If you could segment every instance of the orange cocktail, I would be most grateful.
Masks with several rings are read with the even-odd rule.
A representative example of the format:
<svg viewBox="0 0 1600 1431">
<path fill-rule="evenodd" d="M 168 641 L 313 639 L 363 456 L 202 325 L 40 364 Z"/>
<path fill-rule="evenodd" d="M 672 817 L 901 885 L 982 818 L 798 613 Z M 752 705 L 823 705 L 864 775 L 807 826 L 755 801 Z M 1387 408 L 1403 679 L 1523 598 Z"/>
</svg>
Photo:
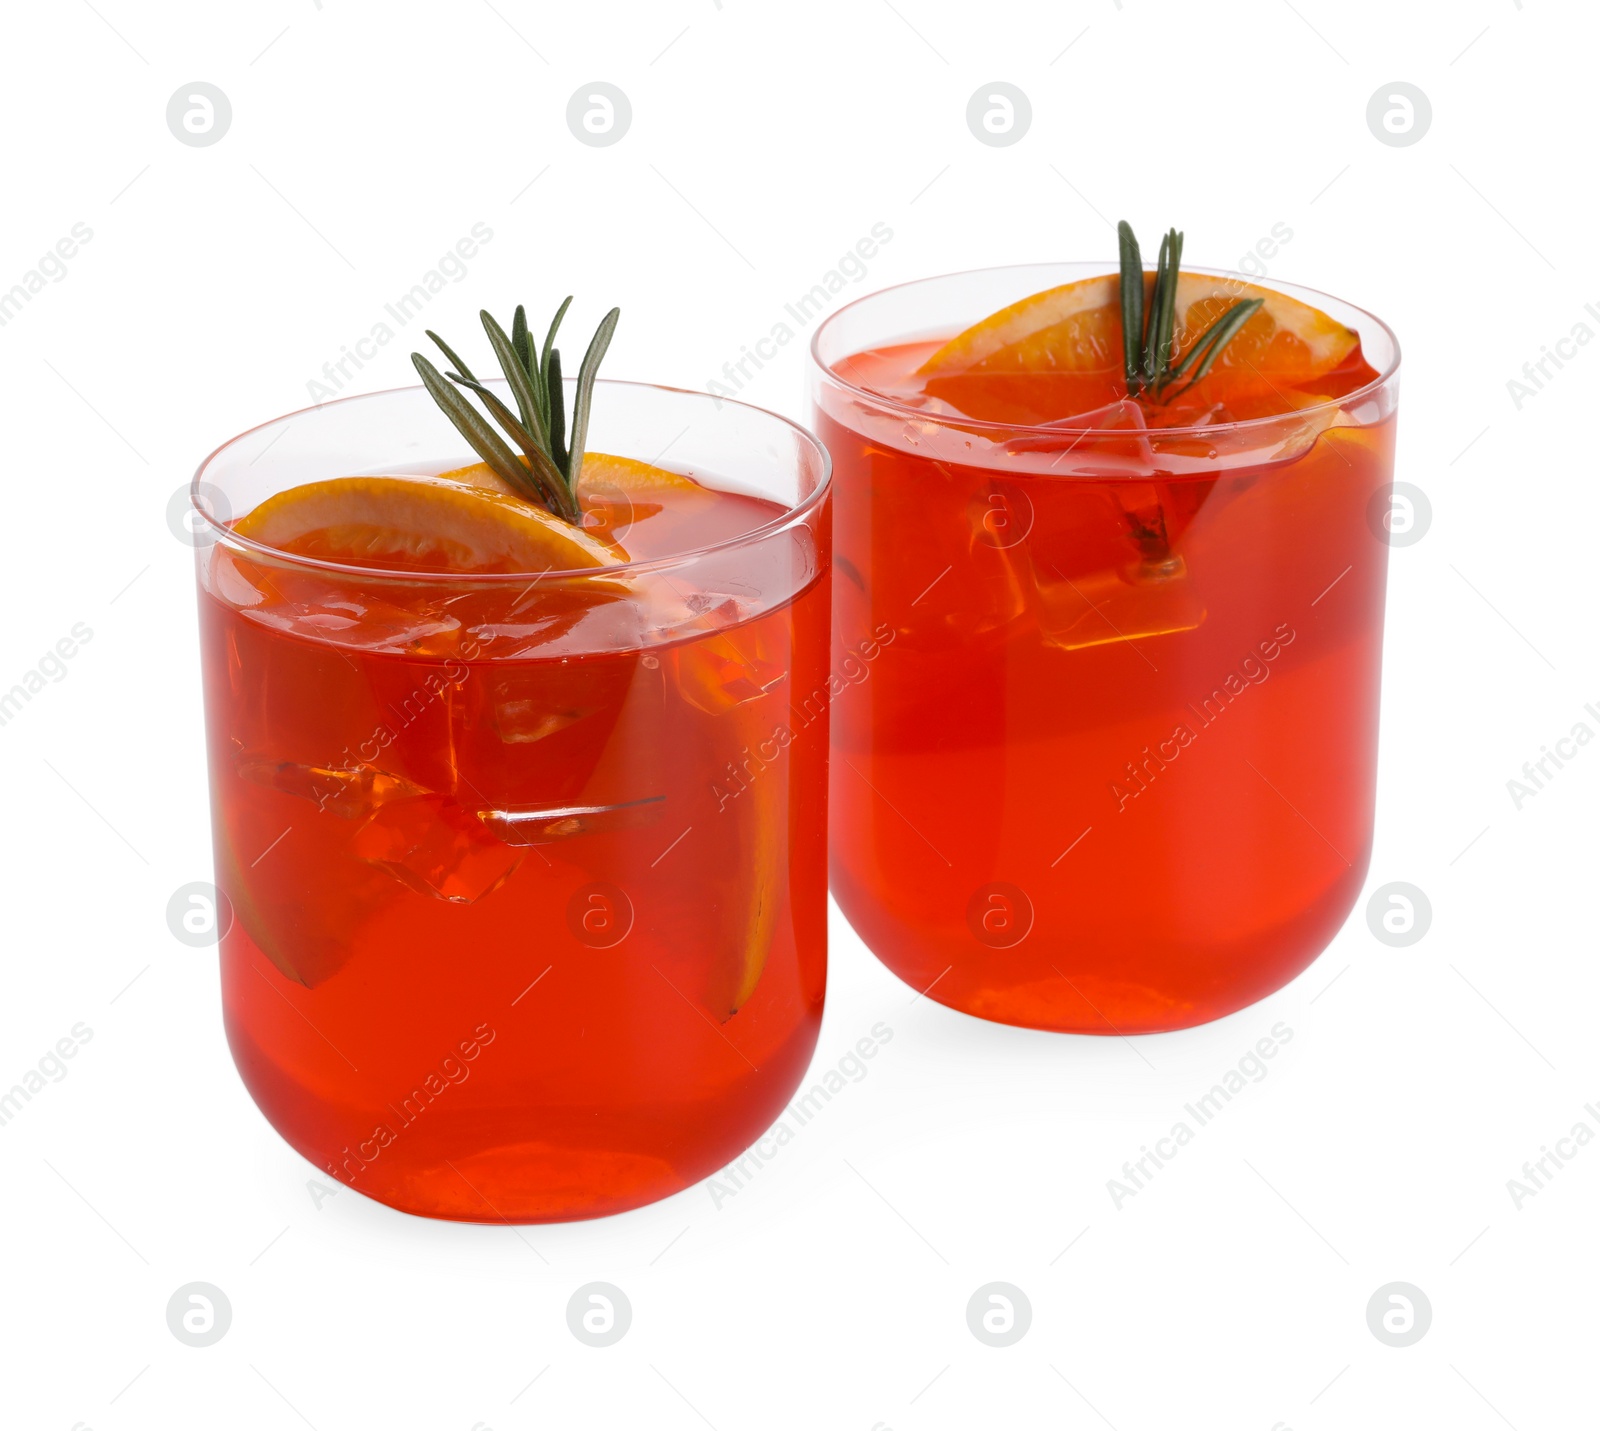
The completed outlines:
<svg viewBox="0 0 1600 1431">
<path fill-rule="evenodd" d="M 825 713 L 797 712 L 828 683 L 827 457 L 803 431 L 758 410 L 664 389 L 601 382 L 593 391 L 590 451 L 573 462 L 574 523 L 509 494 L 488 465 L 472 465 L 421 388 L 352 399 L 267 424 L 218 451 L 199 475 L 220 506 L 200 558 L 201 618 L 218 884 L 233 917 L 221 951 L 229 1045 L 251 1094 L 283 1136 L 324 1172 L 403 1210 L 468 1220 L 556 1220 L 617 1211 L 675 1192 L 736 1156 L 780 1111 L 807 1065 L 820 1021 L 825 969 Z M 682 433 L 669 465 L 648 461 Z"/>
<path fill-rule="evenodd" d="M 869 636 L 878 652 L 865 679 L 833 708 L 831 890 L 857 931 L 892 971 L 934 1000 L 1002 1022 L 1093 1033 L 1169 1030 L 1222 1016 L 1281 986 L 1321 951 L 1346 916 L 1365 876 L 1371 838 L 1397 348 L 1377 320 L 1317 294 L 1185 270 L 1178 284 L 1169 371 L 1222 314 L 1259 296 L 1201 379 L 1195 362 L 1163 387 L 1125 365 L 1117 276 L 1086 264 L 956 275 L 887 291 L 842 310 L 816 337 L 815 421 L 835 460 L 837 495 L 836 645 L 847 651 Z"/>
</svg>

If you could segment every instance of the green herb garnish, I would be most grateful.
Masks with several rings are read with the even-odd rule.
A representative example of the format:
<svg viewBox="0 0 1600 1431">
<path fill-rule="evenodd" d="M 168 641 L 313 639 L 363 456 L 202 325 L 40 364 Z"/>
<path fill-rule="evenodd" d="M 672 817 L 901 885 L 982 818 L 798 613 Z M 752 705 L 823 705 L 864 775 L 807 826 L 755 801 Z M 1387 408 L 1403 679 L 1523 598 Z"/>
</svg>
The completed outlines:
<svg viewBox="0 0 1600 1431">
<path fill-rule="evenodd" d="M 1240 301 L 1217 318 L 1174 365 L 1177 350 L 1176 323 L 1176 293 L 1183 242 L 1183 233 L 1171 228 L 1161 241 L 1154 285 L 1146 313 L 1144 273 L 1138 242 L 1128 222 L 1118 223 L 1120 266 L 1120 304 L 1123 330 L 1125 379 L 1130 398 L 1144 396 L 1162 404 L 1204 378 L 1226 345 L 1263 304 L 1260 298 Z M 1187 374 L 1189 379 L 1173 392 L 1173 385 Z"/>
<path fill-rule="evenodd" d="M 520 420 L 435 332 L 426 332 L 454 369 L 443 375 L 423 354 L 414 352 L 411 358 L 429 393 L 475 451 L 513 491 L 577 526 L 583 521 L 575 490 L 581 473 L 596 374 L 617 325 L 621 310 L 613 307 L 601 321 L 580 366 L 569 427 L 565 407 L 560 353 L 553 345 L 560 324 L 573 298 L 569 296 L 559 306 L 541 348 L 534 344 L 523 305 L 517 306 L 510 336 L 486 310 L 479 315 L 517 406 Z M 457 388 L 471 389 L 527 460 L 523 461 Z"/>
</svg>

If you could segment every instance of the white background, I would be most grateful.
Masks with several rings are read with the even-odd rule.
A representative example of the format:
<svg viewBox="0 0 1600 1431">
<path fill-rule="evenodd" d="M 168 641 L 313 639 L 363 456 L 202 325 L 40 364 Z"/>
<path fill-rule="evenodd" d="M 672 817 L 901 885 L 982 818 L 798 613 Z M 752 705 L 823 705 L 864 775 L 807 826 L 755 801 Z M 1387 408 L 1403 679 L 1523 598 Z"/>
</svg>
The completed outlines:
<svg viewBox="0 0 1600 1431">
<path fill-rule="evenodd" d="M 80 1020 L 94 1037 L 0 1133 L 4 1306 L 0 1313 L 0 1424 L 44 1430 L 135 1428 L 879 1427 L 1549 1427 L 1592 1424 L 1599 1146 L 1588 1145 L 1519 1210 L 1506 1184 L 1600 1100 L 1593 892 L 1599 747 L 1588 746 L 1519 811 L 1505 782 L 1600 703 L 1594 636 L 1597 486 L 1590 427 L 1600 345 L 1579 354 L 1519 411 L 1506 383 L 1597 306 L 1593 8 L 1551 0 L 958 3 L 953 0 L 670 0 L 649 4 L 64 1 L 5 8 L 3 291 L 80 221 L 94 237 L 0 332 L 5 688 L 80 621 L 94 637 L 0 734 L 6 807 L 0 1086 L 10 1085 Z M 255 1112 L 223 1045 L 214 953 L 178 944 L 164 917 L 173 890 L 210 874 L 191 554 L 167 529 L 166 503 L 217 441 L 308 400 L 307 385 L 480 220 L 494 237 L 427 313 L 430 327 L 470 334 L 478 307 L 547 309 L 572 290 L 576 330 L 622 305 L 608 374 L 701 388 L 879 221 L 894 233 L 852 292 L 989 263 L 1114 257 L 1113 221 L 1125 215 L 1147 239 L 1176 223 L 1192 263 L 1230 267 L 1278 222 L 1293 229 L 1272 274 L 1337 293 L 1388 318 L 1406 348 L 1398 474 L 1431 499 L 1430 530 L 1392 555 L 1377 844 L 1369 887 L 1408 880 L 1432 900 L 1432 928 L 1408 949 L 1380 944 L 1360 907 L 1324 956 L 1282 993 L 1211 1027 L 1129 1043 L 996 1028 L 917 1000 L 836 919 L 819 1072 L 881 1020 L 889 1047 L 741 1192 L 717 1205 L 703 1184 L 641 1212 L 593 1223 L 515 1230 L 412 1220 L 346 1191 L 317 1205 L 302 1163 Z M 1248 1091 L 1119 1211 L 1105 1184 L 1279 1020 L 1295 1037 Z M 581 1346 L 564 1320 L 570 1293 L 596 1279 L 625 1289 L 634 1324 L 613 1348 Z M 568 96 L 598 78 L 630 96 L 632 129 L 612 148 L 584 147 L 565 126 Z M 1033 128 L 1013 147 L 984 147 L 965 127 L 969 96 L 1000 79 L 1031 97 Z M 166 1328 L 167 1298 L 191 1280 L 224 1288 L 234 1321 L 214 1347 L 185 1347 Z M 996 1279 L 1024 1290 L 1034 1319 L 1019 1344 L 995 1350 L 968 1332 L 967 1298 Z M 234 113 L 221 143 L 187 148 L 166 127 L 168 97 L 196 79 L 221 87 Z M 1366 127 L 1368 97 L 1395 79 L 1422 87 L 1434 118 L 1420 143 L 1386 147 Z M 1397 1350 L 1368 1331 L 1367 1299 L 1392 1280 L 1422 1288 L 1434 1311 L 1427 1336 Z M 804 418 L 802 344 L 794 342 L 744 395 Z M 412 382 L 406 332 L 345 391 Z"/>
</svg>

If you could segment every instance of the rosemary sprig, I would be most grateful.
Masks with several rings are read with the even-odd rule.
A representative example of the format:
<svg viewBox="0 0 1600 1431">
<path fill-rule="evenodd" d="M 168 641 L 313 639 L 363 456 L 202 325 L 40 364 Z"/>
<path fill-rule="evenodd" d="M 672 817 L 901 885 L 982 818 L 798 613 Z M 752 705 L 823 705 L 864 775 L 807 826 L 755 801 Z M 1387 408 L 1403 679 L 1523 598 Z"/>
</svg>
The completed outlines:
<svg viewBox="0 0 1600 1431">
<path fill-rule="evenodd" d="M 423 354 L 414 352 L 411 358 L 429 393 L 478 455 L 513 491 L 575 525 L 583 521 L 575 490 L 581 473 L 597 372 L 621 315 L 614 307 L 600 322 L 579 368 L 570 427 L 567 422 L 560 352 L 554 346 L 558 328 L 572 300 L 569 295 L 558 308 L 541 347 L 536 349 L 523 305 L 517 307 L 509 336 L 488 311 L 480 311 L 481 321 L 518 409 L 514 414 L 493 390 L 480 381 L 451 347 L 432 330 L 426 330 L 452 368 L 443 375 Z M 472 390 L 520 452 L 520 458 L 458 389 Z"/>
<path fill-rule="evenodd" d="M 1162 404 L 1200 381 L 1210 370 L 1217 357 L 1264 301 L 1258 298 L 1238 302 L 1217 318 L 1177 362 L 1176 297 L 1184 235 L 1172 228 L 1163 236 L 1147 312 L 1144 273 L 1139 246 L 1130 225 L 1125 220 L 1118 224 L 1120 268 L 1120 305 L 1122 318 L 1125 379 L 1129 397 L 1145 397 Z M 1187 373 L 1189 379 L 1173 392 L 1173 384 Z"/>
</svg>

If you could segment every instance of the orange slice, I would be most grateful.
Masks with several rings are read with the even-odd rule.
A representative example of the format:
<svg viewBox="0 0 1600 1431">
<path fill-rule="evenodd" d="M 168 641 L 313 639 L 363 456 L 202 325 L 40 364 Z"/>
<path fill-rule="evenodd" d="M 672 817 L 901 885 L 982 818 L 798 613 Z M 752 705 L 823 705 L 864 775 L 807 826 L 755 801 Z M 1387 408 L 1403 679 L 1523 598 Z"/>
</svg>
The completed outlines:
<svg viewBox="0 0 1600 1431">
<path fill-rule="evenodd" d="M 297 556 L 404 571 L 447 571 L 489 574 L 576 570 L 616 565 L 623 559 L 616 551 L 545 510 L 503 492 L 421 477 L 368 476 L 331 479 L 291 488 L 266 500 L 236 524 L 238 534 Z"/>
<path fill-rule="evenodd" d="M 962 332 L 939 348 L 918 370 L 923 376 L 940 376 L 971 371 L 998 353 L 1014 350 L 1017 370 L 1032 371 L 1050 367 L 1086 372 L 1114 366 L 1120 353 L 1119 281 L 1116 275 L 1104 275 L 1042 291 L 1003 308 Z M 1019 361 L 1027 356 L 1038 360 L 1025 366 Z"/>
<path fill-rule="evenodd" d="M 709 495 L 707 490 L 686 476 L 636 459 L 599 453 L 586 453 L 576 492 L 586 532 L 609 549 L 621 553 L 618 534 L 634 524 L 660 513 L 665 505 L 661 498 L 671 501 Z M 508 492 L 505 482 L 484 462 L 443 473 L 440 479 L 500 493 Z"/>
<path fill-rule="evenodd" d="M 577 488 L 581 505 L 586 496 L 605 488 L 615 489 L 631 496 L 666 490 L 681 492 L 704 492 L 704 488 L 686 476 L 636 459 L 597 453 L 586 453 Z"/>
<path fill-rule="evenodd" d="M 689 492 L 705 490 L 688 477 L 635 459 L 598 453 L 587 453 L 577 487 L 581 507 L 587 496 L 591 501 L 599 490 L 608 488 L 632 495 L 664 490 Z M 508 491 L 506 485 L 487 463 L 482 462 L 444 472 L 438 480 L 504 493 Z"/>
<path fill-rule="evenodd" d="M 1108 274 L 1036 293 L 989 316 L 943 345 L 918 369 L 928 393 L 951 402 L 970 416 L 999 421 L 1046 422 L 1086 412 L 1125 397 L 1118 277 Z M 1186 409 L 1276 394 L 1311 383 L 1340 367 L 1358 346 L 1358 335 L 1323 312 L 1281 293 L 1242 282 L 1180 272 L 1176 300 L 1176 339 L 1181 356 L 1221 314 L 1242 300 L 1261 299 L 1262 305 L 1220 354 L 1207 377 L 1184 394 Z M 1146 273 L 1147 301 L 1154 284 L 1154 273 Z M 1278 410 L 1293 409 L 1286 397 Z"/>
</svg>

